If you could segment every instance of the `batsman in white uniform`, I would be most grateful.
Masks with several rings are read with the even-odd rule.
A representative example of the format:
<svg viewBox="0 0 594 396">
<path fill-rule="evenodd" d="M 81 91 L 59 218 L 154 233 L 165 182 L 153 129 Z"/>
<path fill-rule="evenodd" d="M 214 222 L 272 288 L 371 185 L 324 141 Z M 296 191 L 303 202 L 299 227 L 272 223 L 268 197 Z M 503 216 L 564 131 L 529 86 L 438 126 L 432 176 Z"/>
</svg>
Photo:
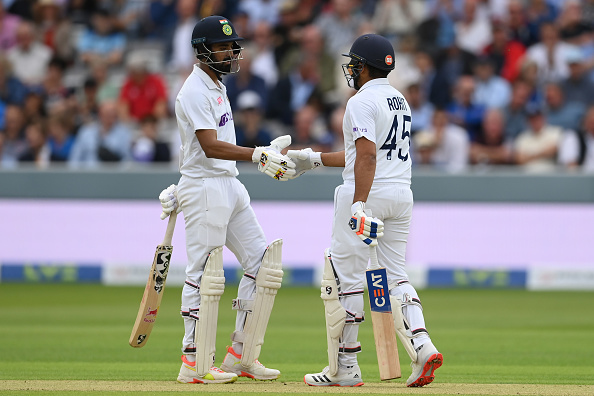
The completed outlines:
<svg viewBox="0 0 594 396">
<path fill-rule="evenodd" d="M 389 84 L 387 76 L 394 67 L 394 51 L 390 42 L 382 36 L 368 33 L 358 38 L 353 44 L 349 53 L 350 62 L 342 66 L 347 81 L 357 92 L 347 103 L 343 124 L 345 151 L 330 153 L 317 153 L 309 149 L 297 151 L 290 150 L 287 154 L 296 163 L 296 178 L 307 170 L 321 166 L 344 167 L 343 184 L 336 188 L 334 200 L 335 209 L 331 247 L 327 252 L 322 288 L 326 314 L 329 366 L 319 373 L 305 375 L 304 380 L 310 386 L 359 386 L 363 384 L 356 354 L 362 350 L 358 339 L 358 327 L 363 320 L 365 272 L 369 261 L 369 246 L 376 246 L 380 266 L 387 270 L 391 300 L 396 331 L 412 360 L 412 373 L 407 382 L 407 386 L 423 386 L 433 381 L 435 369 L 441 366 L 443 358 L 432 343 L 425 326 L 421 302 L 415 289 L 409 282 L 405 267 L 405 255 L 413 204 L 413 195 L 410 188 L 411 180 L 410 136 L 411 112 L 407 102 L 401 93 Z"/>
<path fill-rule="evenodd" d="M 274 298 L 282 280 L 281 257 L 282 240 L 276 240 L 269 245 L 250 205 L 250 198 L 245 188 L 237 179 L 238 171 L 234 162 L 240 160 L 257 162 L 259 170 L 280 181 L 294 174 L 294 163 L 279 152 L 290 144 L 290 136 L 277 137 L 268 147 L 247 148 L 236 145 L 233 117 L 225 87 L 221 81 L 221 75 L 238 72 L 241 55 L 240 39 L 231 24 L 225 17 L 211 16 L 199 21 L 194 28 L 191 42 L 198 61 L 176 98 L 175 110 L 181 142 L 179 183 L 164 190 L 159 197 L 163 208 L 162 219 L 174 212 L 183 211 L 185 222 L 188 260 L 185 284 L 183 288 L 181 312 L 184 320 L 185 334 L 182 343 L 182 365 L 177 380 L 183 383 L 221 383 L 234 382 L 240 376 L 263 380 L 272 380 L 280 377 L 280 371 L 264 367 L 258 359 Z M 222 245 L 227 246 L 235 255 L 245 271 L 239 285 L 238 298 L 233 301 L 233 309 L 237 309 L 236 330 L 231 336 L 232 344 L 229 348 L 220 369 L 214 366 L 218 305 L 225 281 L 222 265 Z"/>
</svg>

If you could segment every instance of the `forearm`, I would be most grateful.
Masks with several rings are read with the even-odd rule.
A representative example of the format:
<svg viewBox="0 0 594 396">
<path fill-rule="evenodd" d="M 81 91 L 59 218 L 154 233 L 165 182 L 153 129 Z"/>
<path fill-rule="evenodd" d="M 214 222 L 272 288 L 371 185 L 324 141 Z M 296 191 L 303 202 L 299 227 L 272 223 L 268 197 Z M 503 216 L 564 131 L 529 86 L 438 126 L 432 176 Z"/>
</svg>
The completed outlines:
<svg viewBox="0 0 594 396">
<path fill-rule="evenodd" d="M 324 166 L 329 167 L 345 167 L 345 154 L 344 150 L 339 152 L 323 153 L 321 155 L 322 162 Z"/>
<path fill-rule="evenodd" d="M 226 160 L 241 161 L 252 161 L 252 156 L 254 149 L 235 145 L 233 144 L 217 140 L 215 143 L 209 145 L 208 148 L 203 147 L 205 154 L 208 158 L 213 158 Z"/>
<path fill-rule="evenodd" d="M 375 154 L 371 155 L 357 155 L 354 168 L 355 184 L 355 190 L 353 199 L 353 203 L 359 201 L 366 202 L 374 179 L 376 166 L 376 158 Z"/>
</svg>

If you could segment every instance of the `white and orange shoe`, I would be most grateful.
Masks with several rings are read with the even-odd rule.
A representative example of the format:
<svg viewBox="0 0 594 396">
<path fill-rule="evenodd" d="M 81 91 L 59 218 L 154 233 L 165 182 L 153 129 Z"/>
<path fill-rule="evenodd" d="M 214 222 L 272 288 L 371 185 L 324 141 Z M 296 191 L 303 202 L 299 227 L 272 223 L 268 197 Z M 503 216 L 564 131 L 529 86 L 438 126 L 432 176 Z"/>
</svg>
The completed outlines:
<svg viewBox="0 0 594 396">
<path fill-rule="evenodd" d="M 237 376 L 250 378 L 256 380 L 275 380 L 279 378 L 281 374 L 279 370 L 267 368 L 257 360 L 248 368 L 241 366 L 241 355 L 234 351 L 232 346 L 227 347 L 227 353 L 220 368 L 229 373 L 235 373 Z"/>
<path fill-rule="evenodd" d="M 364 385 L 362 381 L 360 368 L 357 364 L 356 366 L 344 367 L 339 366 L 337 374 L 333 376 L 329 374 L 329 368 L 327 365 L 320 373 L 308 374 L 304 375 L 304 381 L 307 385 L 314 386 L 333 386 L 352 387 L 356 387 Z"/>
<path fill-rule="evenodd" d="M 181 383 L 197 383 L 210 384 L 231 383 L 236 381 L 238 377 L 233 373 L 226 372 L 216 367 L 211 367 L 206 375 L 201 377 L 196 374 L 195 362 L 189 362 L 183 354 L 182 356 L 182 365 L 178 376 L 177 381 Z"/>
<path fill-rule="evenodd" d="M 434 374 L 435 370 L 443 365 L 443 355 L 439 353 L 431 341 L 428 341 L 417 350 L 417 361 L 412 363 L 411 362 L 412 372 L 406 383 L 407 387 L 422 387 L 432 382 L 435 378 Z"/>
</svg>

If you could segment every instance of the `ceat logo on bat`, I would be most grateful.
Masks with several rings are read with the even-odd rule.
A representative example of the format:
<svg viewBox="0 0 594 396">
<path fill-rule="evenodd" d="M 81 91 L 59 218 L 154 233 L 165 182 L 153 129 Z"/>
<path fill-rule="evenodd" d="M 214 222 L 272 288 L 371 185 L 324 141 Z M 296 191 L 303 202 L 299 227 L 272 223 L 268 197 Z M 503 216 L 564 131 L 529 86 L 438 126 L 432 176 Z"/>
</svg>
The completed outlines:
<svg viewBox="0 0 594 396">
<path fill-rule="evenodd" d="M 388 285 L 386 269 L 383 268 L 372 270 L 368 270 L 366 273 L 371 311 L 391 312 L 391 308 Z"/>
</svg>

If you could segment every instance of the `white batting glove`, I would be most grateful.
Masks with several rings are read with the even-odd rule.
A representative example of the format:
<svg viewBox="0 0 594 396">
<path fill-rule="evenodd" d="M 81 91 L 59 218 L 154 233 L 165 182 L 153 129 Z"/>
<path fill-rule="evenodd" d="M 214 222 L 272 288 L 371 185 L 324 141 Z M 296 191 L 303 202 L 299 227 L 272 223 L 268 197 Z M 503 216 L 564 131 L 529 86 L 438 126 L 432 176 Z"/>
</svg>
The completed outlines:
<svg viewBox="0 0 594 396">
<path fill-rule="evenodd" d="M 307 148 L 302 150 L 290 150 L 287 152 L 287 156 L 292 159 L 295 164 L 295 174 L 291 179 L 297 178 L 302 175 L 307 171 L 315 168 L 324 166 L 321 159 L 321 152 L 314 152 L 311 148 Z"/>
<path fill-rule="evenodd" d="M 176 213 L 180 213 L 182 209 L 179 205 L 177 197 L 177 189 L 174 183 L 167 188 L 162 191 L 159 196 L 160 201 L 162 206 L 162 212 L 160 217 L 162 220 L 166 218 L 174 211 L 176 211 Z"/>
<path fill-rule="evenodd" d="M 270 145 L 266 147 L 256 147 L 252 156 L 252 160 L 254 163 L 258 163 L 258 170 L 279 181 L 285 181 L 291 178 L 295 175 L 295 163 L 288 157 L 280 153 L 285 148 L 291 144 L 291 137 L 288 135 L 283 135 L 271 141 Z"/>
<path fill-rule="evenodd" d="M 351 208 L 352 216 L 349 222 L 350 227 L 364 243 L 370 246 L 377 246 L 378 242 L 377 239 L 383 236 L 384 227 L 384 223 L 375 217 L 367 216 L 365 212 L 365 203 L 360 201 L 353 203 Z"/>
</svg>

